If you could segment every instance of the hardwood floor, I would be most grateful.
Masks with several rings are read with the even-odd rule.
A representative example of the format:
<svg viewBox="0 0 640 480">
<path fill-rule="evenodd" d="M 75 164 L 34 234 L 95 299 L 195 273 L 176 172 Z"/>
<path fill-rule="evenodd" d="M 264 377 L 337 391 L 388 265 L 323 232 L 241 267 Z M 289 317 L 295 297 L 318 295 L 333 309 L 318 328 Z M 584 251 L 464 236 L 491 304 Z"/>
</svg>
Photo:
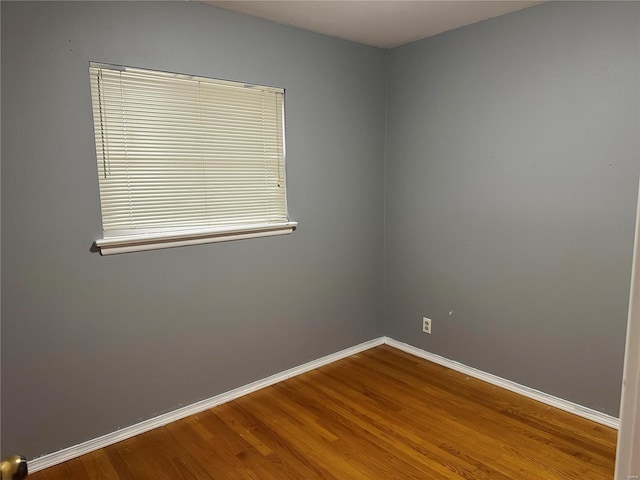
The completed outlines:
<svg viewBox="0 0 640 480">
<path fill-rule="evenodd" d="M 272 386 L 236 400 L 29 476 L 29 480 L 237 479 L 276 480 L 293 479 L 447 479 L 498 480 L 613 479 L 616 434 L 613 430 L 385 346 L 381 346 Z"/>
</svg>

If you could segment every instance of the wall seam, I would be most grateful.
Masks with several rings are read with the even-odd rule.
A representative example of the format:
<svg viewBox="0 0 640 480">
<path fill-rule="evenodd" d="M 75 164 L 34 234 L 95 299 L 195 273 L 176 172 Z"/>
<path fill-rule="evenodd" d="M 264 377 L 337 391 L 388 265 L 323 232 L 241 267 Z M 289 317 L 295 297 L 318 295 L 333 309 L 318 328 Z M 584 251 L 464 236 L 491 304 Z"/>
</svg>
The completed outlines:
<svg viewBox="0 0 640 480">
<path fill-rule="evenodd" d="M 383 265 L 382 272 L 382 327 L 383 335 L 390 334 L 387 330 L 387 322 L 386 318 L 387 308 L 387 300 L 386 275 L 387 263 L 386 259 L 387 251 L 387 185 L 388 139 L 388 98 L 389 76 L 389 57 L 390 49 L 386 49 L 385 54 L 385 96 L 384 127 L 383 180 L 383 222 L 382 261 Z"/>
</svg>

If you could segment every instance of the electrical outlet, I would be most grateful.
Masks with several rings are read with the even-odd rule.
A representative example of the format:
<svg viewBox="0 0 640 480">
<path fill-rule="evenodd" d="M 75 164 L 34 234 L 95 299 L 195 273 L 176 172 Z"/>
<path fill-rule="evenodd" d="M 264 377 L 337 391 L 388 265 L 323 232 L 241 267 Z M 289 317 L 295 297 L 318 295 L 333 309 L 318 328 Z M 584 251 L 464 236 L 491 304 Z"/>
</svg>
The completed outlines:
<svg viewBox="0 0 640 480">
<path fill-rule="evenodd" d="M 431 319 L 427 318 L 428 317 L 423 317 L 423 324 L 422 329 L 424 333 L 431 334 Z"/>
</svg>

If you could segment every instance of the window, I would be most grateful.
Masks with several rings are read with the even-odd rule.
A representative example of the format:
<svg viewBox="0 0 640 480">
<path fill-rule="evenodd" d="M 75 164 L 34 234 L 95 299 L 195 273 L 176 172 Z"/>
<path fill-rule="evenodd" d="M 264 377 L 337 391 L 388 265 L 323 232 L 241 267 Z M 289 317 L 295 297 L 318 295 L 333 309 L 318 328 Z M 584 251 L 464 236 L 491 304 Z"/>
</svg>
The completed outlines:
<svg viewBox="0 0 640 480">
<path fill-rule="evenodd" d="M 286 195 L 284 123 L 284 91 L 280 89 L 170 73 L 91 63 L 90 72 L 98 174 L 104 238 L 95 241 L 102 255 L 251 237 L 291 233 L 297 224 L 288 219 Z"/>
</svg>

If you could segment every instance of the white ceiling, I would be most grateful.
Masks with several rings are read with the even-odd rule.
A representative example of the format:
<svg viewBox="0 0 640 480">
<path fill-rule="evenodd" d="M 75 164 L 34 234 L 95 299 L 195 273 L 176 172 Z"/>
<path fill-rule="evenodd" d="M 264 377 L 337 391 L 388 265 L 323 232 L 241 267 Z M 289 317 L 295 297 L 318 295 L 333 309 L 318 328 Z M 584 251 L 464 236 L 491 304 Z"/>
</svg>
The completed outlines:
<svg viewBox="0 0 640 480">
<path fill-rule="evenodd" d="M 363 0 L 359 1 L 343 0 L 295 0 L 281 1 L 261 0 L 257 1 L 241 0 L 232 0 L 220 1 L 209 0 L 202 2 L 225 9 L 243 13 L 316 32 L 382 48 L 391 48 L 462 26 L 474 23 L 540 3 L 540 1 L 508 0 L 491 1 L 479 0 L 420 1 L 410 0 Z"/>
</svg>

